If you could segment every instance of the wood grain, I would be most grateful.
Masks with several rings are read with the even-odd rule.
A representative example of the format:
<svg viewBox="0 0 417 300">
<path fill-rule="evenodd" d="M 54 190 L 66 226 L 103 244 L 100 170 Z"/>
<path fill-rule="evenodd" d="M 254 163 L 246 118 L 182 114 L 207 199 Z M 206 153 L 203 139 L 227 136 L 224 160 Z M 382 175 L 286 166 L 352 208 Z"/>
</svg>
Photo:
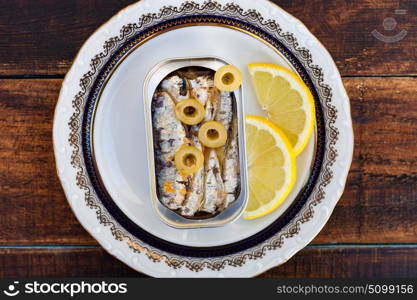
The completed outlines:
<svg viewBox="0 0 417 300">
<path fill-rule="evenodd" d="M 270 270 L 262 275 L 262 277 L 281 278 L 353 278 L 384 278 L 382 277 L 396 278 L 407 277 L 412 278 L 417 275 L 417 248 L 392 248 L 388 247 L 384 248 L 364 247 L 357 248 L 353 247 L 341 248 L 308 248 L 304 249 L 297 254 L 285 264 Z"/>
<path fill-rule="evenodd" d="M 355 141 L 354 157 L 345 192 L 329 222 L 315 241 L 317 243 L 326 242 L 372 243 L 413 242 L 417 241 L 417 173 L 417 109 L 416 78 L 350 78 L 344 80 L 351 102 Z"/>
<path fill-rule="evenodd" d="M 340 278 L 359 277 L 363 278 L 402 277 L 417 277 L 417 248 L 365 248 L 326 248 L 322 249 L 308 248 L 301 251 L 286 263 L 264 273 L 259 277 L 280 278 L 301 278 L 308 277 L 312 278 L 335 277 Z M 0 249 L 0 277 L 123 277 L 143 277 L 144 275 L 135 271 L 113 257 L 100 248 L 53 248 L 47 249 L 33 248 L 31 249 Z"/>
<path fill-rule="evenodd" d="M 417 168 L 417 107 L 416 78 L 345 78 L 345 84 L 351 99 L 355 136 L 355 154 L 346 189 L 329 222 L 313 243 L 417 243 Z M 28 79 L 24 80 L 0 80 L 0 210 L 2 214 L 0 220 L 0 244 L 6 245 L 23 244 L 97 244 L 79 225 L 68 205 L 56 175 L 52 146 L 52 130 L 53 112 L 61 84 L 61 79 Z"/>
<path fill-rule="evenodd" d="M 403 1 L 391 0 L 376 1 L 372 0 L 350 1 L 346 0 L 324 1 L 319 0 L 309 1 L 277 0 L 276 2 L 290 13 L 299 18 L 307 27 L 323 44 L 330 52 L 340 70 L 342 75 L 356 76 L 361 75 L 406 75 L 417 74 L 417 67 L 415 63 L 417 56 L 415 48 L 417 40 L 417 2 L 413 0 L 407 0 Z M 371 34 L 375 30 L 387 37 L 392 37 L 404 30 L 408 33 L 404 38 L 392 43 L 382 42 Z M 392 30 L 385 30 L 383 23 L 386 18 L 394 18 L 398 25 Z M 405 15 L 398 15 L 394 12 L 399 8 L 405 11 Z"/>
<path fill-rule="evenodd" d="M 98 277 L 145 276 L 140 273 L 134 271 L 100 248 L 59 248 L 41 249 L 37 248 L 27 249 L 12 249 L 0 249 L 0 277 L 27 277 L 31 276 L 60 277 Z"/>
<path fill-rule="evenodd" d="M 51 243 L 95 243 L 79 224 L 66 201 L 56 173 L 52 141 L 52 124 L 55 104 L 58 96 L 61 80 L 0 80 L 0 203 L 1 219 L 0 243 L 14 244 Z"/>
<path fill-rule="evenodd" d="M 417 95 L 416 91 L 417 81 L 417 0 L 356 1 L 342 0 L 327 1 L 319 0 L 272 0 L 302 21 L 331 53 L 342 74 L 351 102 L 355 136 L 355 152 L 345 192 L 325 227 L 309 247 L 301 251 L 287 263 L 264 273 L 260 277 L 417 277 Z M 53 114 L 62 79 L 46 79 L 64 77 L 83 42 L 102 24 L 124 7 L 137 0 L 73 0 L 65 1 L 43 0 L 18 0 L 14 1 L 0 1 L 0 253 L 0 277 L 18 276 L 98 277 L 145 276 L 132 270 L 97 246 L 97 242 L 82 228 L 68 205 L 56 174 L 52 145 L 52 130 Z M 372 35 L 374 29 L 389 38 L 404 30 L 407 34 L 404 38 L 392 43 L 383 42 Z M 394 30 L 388 30 L 382 24 L 390 16 L 398 23 Z M 395 9 L 402 9 L 405 14 L 396 14 Z M 44 79 L 27 79 L 40 76 Z"/>
<path fill-rule="evenodd" d="M 333 56 L 343 75 L 417 75 L 417 68 L 415 62 L 417 58 L 415 47 L 417 43 L 417 2 L 413 0 L 389 0 L 379 1 L 367 0 L 357 1 L 337 0 L 331 1 L 313 0 L 309 1 L 299 0 L 275 0 L 273 1 L 302 21 L 319 39 L 327 48 Z M 124 7 L 136 1 L 128 0 L 79 0 L 65 1 L 43 0 L 34 1 L 28 0 L 0 1 L 0 76 L 21 75 L 62 75 L 66 73 L 78 50 L 86 39 L 102 24 Z M 373 37 L 371 33 L 374 29 L 387 36 L 394 36 L 402 30 L 408 31 L 406 37 L 396 43 L 385 43 Z M 386 17 L 394 17 L 398 25 L 393 31 L 385 30 L 382 24 Z M 400 8 L 406 10 L 405 15 L 395 15 L 395 10 Z"/>
</svg>

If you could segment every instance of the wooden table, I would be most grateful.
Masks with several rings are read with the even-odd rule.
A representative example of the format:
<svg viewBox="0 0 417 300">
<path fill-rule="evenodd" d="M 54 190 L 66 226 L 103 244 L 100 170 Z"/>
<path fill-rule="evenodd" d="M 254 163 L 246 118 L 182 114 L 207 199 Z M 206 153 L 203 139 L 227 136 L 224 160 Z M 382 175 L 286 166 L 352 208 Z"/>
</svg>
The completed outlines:
<svg viewBox="0 0 417 300">
<path fill-rule="evenodd" d="M 417 1 L 413 0 L 352 0 L 275 0 L 277 4 L 304 22 L 329 50 L 340 70 L 351 101 L 355 138 L 355 154 L 345 192 L 325 228 L 310 245 L 285 264 L 265 273 L 263 277 L 409 277 L 417 275 Z M 52 145 L 52 126 L 54 109 L 63 78 L 81 45 L 97 27 L 133 0 L 67 0 L 63 1 L 47 0 L 0 1 L 0 276 L 141 276 L 105 252 L 77 221 L 69 207 L 56 174 Z M 403 30 L 407 31 L 406 37 L 394 43 L 379 41 L 371 33 L 374 29 L 390 37 Z M 391 16 L 399 23 L 393 31 L 384 30 L 383 20 Z M 405 9 L 405 14 L 395 13 L 395 9 Z"/>
</svg>

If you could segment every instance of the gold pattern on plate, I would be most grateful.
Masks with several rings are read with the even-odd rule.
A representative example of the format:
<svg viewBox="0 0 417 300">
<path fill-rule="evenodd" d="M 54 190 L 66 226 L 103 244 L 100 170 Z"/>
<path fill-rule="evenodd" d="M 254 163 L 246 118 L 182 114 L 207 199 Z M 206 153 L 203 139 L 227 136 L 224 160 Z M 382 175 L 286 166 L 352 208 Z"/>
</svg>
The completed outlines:
<svg viewBox="0 0 417 300">
<path fill-rule="evenodd" d="M 275 20 L 265 20 L 260 13 L 254 10 L 245 11 L 237 5 L 232 3 L 222 5 L 214 1 L 208 1 L 203 4 L 192 2 L 185 2 L 179 7 L 165 6 L 157 13 L 144 15 L 140 17 L 137 23 L 123 26 L 120 32 L 120 36 L 111 38 L 104 43 L 104 51 L 93 57 L 90 64 L 91 68 L 80 80 L 81 89 L 74 98 L 73 103 L 74 112 L 68 123 L 70 129 L 69 142 L 72 148 L 71 164 L 77 171 L 76 182 L 78 187 L 84 191 L 86 205 L 90 208 L 95 210 L 100 223 L 109 229 L 116 240 L 125 242 L 133 251 L 144 253 L 151 260 L 157 262 L 163 261 L 172 268 L 179 268 L 184 266 L 193 271 L 201 271 L 206 267 L 212 270 L 219 271 L 227 265 L 235 267 L 241 266 L 249 259 L 258 259 L 263 257 L 267 251 L 279 248 L 283 245 L 284 239 L 291 237 L 299 233 L 301 224 L 309 221 L 314 216 L 314 207 L 323 200 L 325 195 L 324 188 L 333 178 L 332 166 L 337 156 L 335 148 L 339 133 L 334 124 L 337 117 L 337 111 L 332 102 L 332 95 L 331 88 L 323 82 L 323 74 L 321 68 L 313 64 L 309 50 L 299 47 L 296 39 L 293 34 L 283 32 Z M 102 86 L 99 92 L 98 98 L 113 72 L 128 55 L 142 44 L 162 33 L 186 26 L 199 26 L 203 25 L 220 26 L 240 31 L 253 37 L 270 46 L 292 66 L 296 66 L 284 56 L 264 37 L 254 28 L 244 24 L 253 24 L 271 34 L 288 48 L 304 66 L 314 82 L 314 86 L 318 90 L 321 104 L 324 109 L 324 114 L 327 142 L 325 155 L 320 176 L 313 191 L 303 209 L 299 211 L 296 217 L 271 238 L 252 248 L 241 252 L 221 257 L 205 258 L 193 258 L 176 255 L 154 248 L 135 238 L 114 220 L 104 207 L 96 195 L 85 167 L 82 148 L 82 125 L 86 100 L 99 73 L 104 65 L 117 50 L 125 46 L 127 41 L 136 34 L 146 28 L 150 30 L 141 36 L 140 41 L 118 59 L 118 63 L 114 65 L 103 82 L 99 82 Z M 199 20 L 187 25 L 182 23 L 187 17 Z M 94 116 L 98 100 L 93 111 L 91 126 L 94 125 Z M 91 135 L 93 127 L 89 127 Z M 173 19 L 180 16 L 182 19 Z"/>
</svg>

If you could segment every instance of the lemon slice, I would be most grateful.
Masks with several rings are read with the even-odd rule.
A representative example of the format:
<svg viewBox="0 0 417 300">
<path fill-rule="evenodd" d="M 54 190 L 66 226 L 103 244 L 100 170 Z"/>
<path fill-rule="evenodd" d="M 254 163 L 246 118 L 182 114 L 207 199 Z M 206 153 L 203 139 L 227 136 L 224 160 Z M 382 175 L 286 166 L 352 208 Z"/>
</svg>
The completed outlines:
<svg viewBox="0 0 417 300">
<path fill-rule="evenodd" d="M 269 119 L 285 133 L 294 149 L 296 156 L 304 150 L 311 135 L 315 124 L 315 110 L 313 98 L 311 92 L 300 78 L 294 73 L 278 65 L 262 63 L 254 63 L 248 65 L 259 103 L 267 111 Z"/>
<path fill-rule="evenodd" d="M 246 116 L 246 142 L 249 184 L 249 198 L 247 207 L 243 215 L 244 219 L 254 219 L 265 215 L 273 211 L 283 202 L 290 192 L 293 187 L 296 176 L 296 168 L 295 155 L 292 147 L 289 141 L 281 130 L 271 122 L 263 117 L 253 116 Z"/>
</svg>

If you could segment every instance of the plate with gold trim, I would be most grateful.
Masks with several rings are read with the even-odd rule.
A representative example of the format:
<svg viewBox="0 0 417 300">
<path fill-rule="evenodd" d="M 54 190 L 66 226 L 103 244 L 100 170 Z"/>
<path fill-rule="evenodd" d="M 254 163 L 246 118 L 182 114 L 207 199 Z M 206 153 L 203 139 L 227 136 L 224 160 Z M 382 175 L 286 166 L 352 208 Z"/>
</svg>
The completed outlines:
<svg viewBox="0 0 417 300">
<path fill-rule="evenodd" d="M 324 226 L 343 191 L 352 156 L 353 136 L 349 102 L 338 71 L 328 52 L 302 23 L 268 0 L 210 1 L 191 1 L 171 0 L 157 1 L 143 0 L 124 9 L 99 28 L 83 45 L 63 83 L 55 113 L 53 137 L 58 174 L 71 207 L 79 221 L 107 251 L 134 269 L 155 277 L 251 277 L 283 263 L 309 243 Z M 246 65 L 254 61 L 268 62 L 282 65 L 295 71 L 312 92 L 315 102 L 317 123 L 314 134 L 305 150 L 297 158 L 297 182 L 292 192 L 278 209 L 267 216 L 254 220 L 240 220 L 218 228 L 176 229 L 164 224 L 152 210 L 146 148 L 146 137 L 142 93 L 144 78 L 154 66 L 167 58 L 219 57 L 239 67 L 244 76 L 245 113 L 261 115 L 250 83 Z"/>
</svg>

